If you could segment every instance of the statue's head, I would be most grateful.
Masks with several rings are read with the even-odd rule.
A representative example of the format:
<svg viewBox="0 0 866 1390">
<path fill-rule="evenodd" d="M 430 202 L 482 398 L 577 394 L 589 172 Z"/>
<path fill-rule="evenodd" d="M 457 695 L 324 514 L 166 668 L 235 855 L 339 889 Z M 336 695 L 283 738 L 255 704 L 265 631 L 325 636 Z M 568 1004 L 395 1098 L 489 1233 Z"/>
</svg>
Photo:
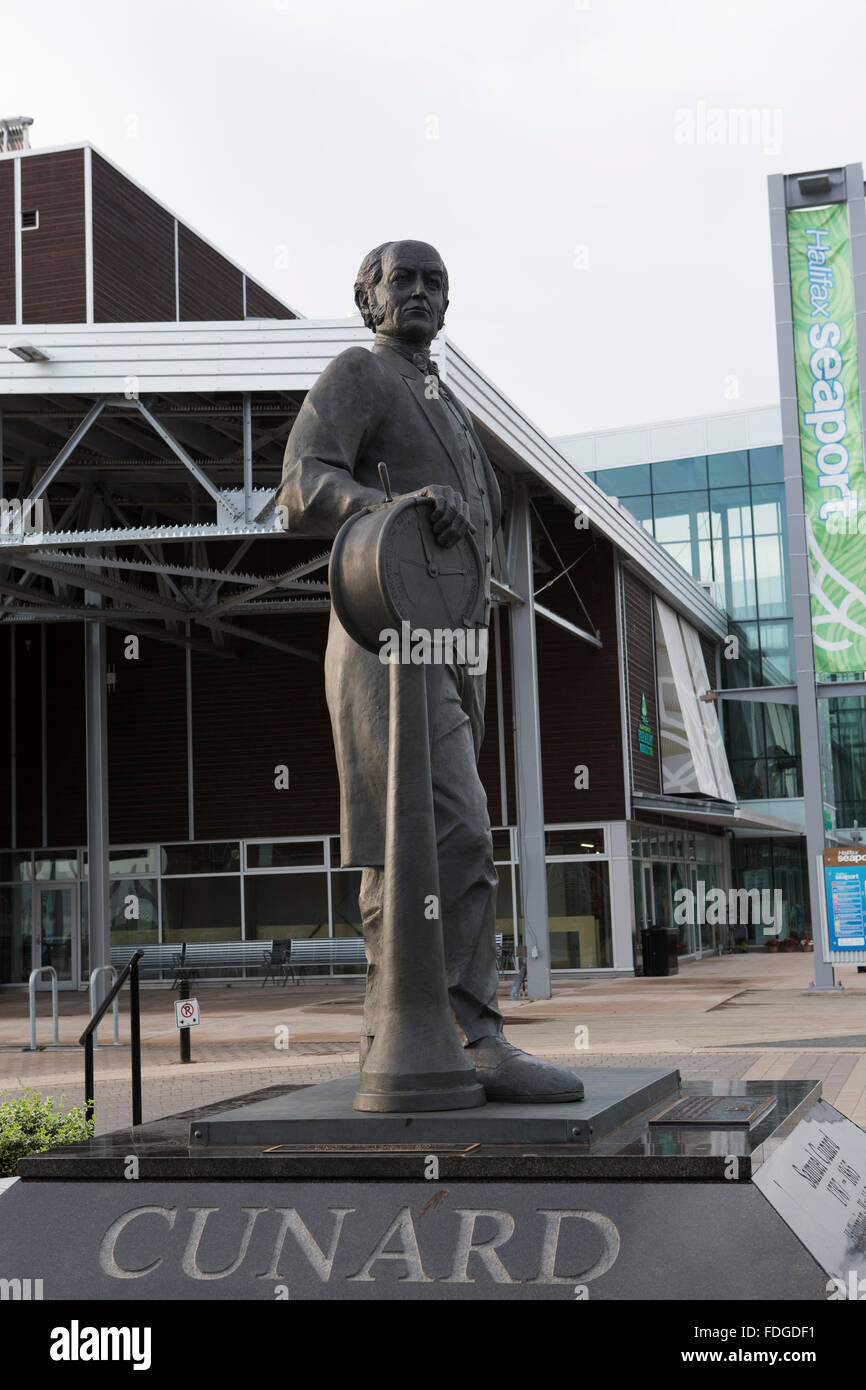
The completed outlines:
<svg viewBox="0 0 866 1390">
<path fill-rule="evenodd" d="M 419 346 L 427 346 L 442 327 L 448 303 L 448 274 L 439 253 L 429 244 L 416 241 L 391 241 L 378 246 L 364 258 L 355 281 L 355 302 L 367 327 Z"/>
</svg>

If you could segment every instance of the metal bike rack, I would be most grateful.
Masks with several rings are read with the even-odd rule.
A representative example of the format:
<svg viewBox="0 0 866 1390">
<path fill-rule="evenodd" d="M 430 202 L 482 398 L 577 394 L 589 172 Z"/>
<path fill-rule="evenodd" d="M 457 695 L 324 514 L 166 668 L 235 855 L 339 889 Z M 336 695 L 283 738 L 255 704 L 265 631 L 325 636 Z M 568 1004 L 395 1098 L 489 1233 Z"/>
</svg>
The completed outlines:
<svg viewBox="0 0 866 1390">
<path fill-rule="evenodd" d="M 89 988 L 91 1015 L 95 1014 L 97 1009 L 96 990 L 96 980 L 102 972 L 110 972 L 112 979 L 112 986 L 117 982 L 117 969 L 112 965 L 108 964 L 96 967 L 91 971 L 89 979 Z M 121 1046 L 119 1039 L 119 998 L 115 993 L 113 1007 L 113 1015 L 114 1031 L 113 1046 Z M 94 1049 L 98 1049 L 99 1044 L 96 1031 L 94 1031 L 93 1040 Z"/>
<path fill-rule="evenodd" d="M 36 1006 L 35 996 L 36 982 L 44 972 L 49 972 L 51 979 L 52 997 L 53 1043 L 55 1047 L 59 1046 L 59 1023 L 57 973 L 53 966 L 42 966 L 30 972 L 29 984 L 30 1045 L 21 1050 L 34 1052 L 38 1050 L 44 1050 L 45 1044 L 41 1047 L 37 1046 L 36 1031 Z"/>
</svg>

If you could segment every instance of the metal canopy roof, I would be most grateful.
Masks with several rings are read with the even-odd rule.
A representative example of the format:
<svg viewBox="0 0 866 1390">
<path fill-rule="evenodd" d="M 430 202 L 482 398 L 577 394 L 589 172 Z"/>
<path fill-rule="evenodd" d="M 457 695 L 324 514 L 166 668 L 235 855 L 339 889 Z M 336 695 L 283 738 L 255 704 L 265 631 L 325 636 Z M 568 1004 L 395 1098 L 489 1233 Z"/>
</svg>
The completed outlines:
<svg viewBox="0 0 866 1390">
<path fill-rule="evenodd" d="M 203 555 L 202 543 L 267 541 L 269 551 L 291 539 L 294 564 L 324 566 L 326 555 L 311 556 L 309 544 L 284 535 L 272 508 L 285 441 L 302 398 L 330 361 L 350 345 L 370 345 L 370 334 L 357 318 L 341 320 L 250 320 L 242 322 L 16 326 L 0 330 L 0 420 L 7 481 L 17 465 L 19 496 L 39 496 L 48 503 L 49 521 L 33 534 L 0 534 L 0 560 L 28 570 L 30 588 L 38 571 L 66 598 L 76 575 L 68 551 L 104 552 L 103 595 L 119 601 L 125 596 L 106 571 L 134 567 L 111 553 L 118 548 L 146 555 L 173 618 L 201 621 L 200 598 L 182 602 L 160 548 L 169 542 L 183 542 L 187 548 L 182 569 L 215 570 L 214 586 L 231 585 L 240 590 L 223 601 L 240 612 L 297 611 L 304 603 L 322 607 L 323 595 L 284 594 L 247 606 L 243 579 Z M 590 481 L 442 334 L 433 347 L 442 375 L 474 417 L 496 464 L 508 473 L 530 479 L 572 509 L 584 511 L 591 526 L 617 546 L 621 559 L 691 622 L 718 637 L 727 633 L 727 617 L 630 515 Z M 245 577 L 270 590 L 293 584 L 283 573 Z M 9 346 L 33 346 L 46 360 L 26 362 L 8 350 Z M 254 458 L 256 489 L 250 486 Z"/>
</svg>

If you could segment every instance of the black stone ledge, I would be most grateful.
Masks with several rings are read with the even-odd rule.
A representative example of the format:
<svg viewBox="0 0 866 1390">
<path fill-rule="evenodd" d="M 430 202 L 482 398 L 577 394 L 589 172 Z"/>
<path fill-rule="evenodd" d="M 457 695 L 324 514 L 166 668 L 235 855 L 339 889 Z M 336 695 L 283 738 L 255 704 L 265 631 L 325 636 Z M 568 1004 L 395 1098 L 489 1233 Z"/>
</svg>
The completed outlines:
<svg viewBox="0 0 866 1390">
<path fill-rule="evenodd" d="M 430 1146 L 375 1145 L 365 1149 L 334 1145 L 278 1146 L 278 1151 L 249 1148 L 194 1150 L 188 1145 L 190 1121 L 226 1111 L 226 1101 L 19 1160 L 21 1180 L 88 1181 L 110 1179 L 123 1181 L 130 1156 L 138 1158 L 138 1180 L 195 1181 L 367 1181 L 424 1180 L 425 1158 L 432 1152 L 438 1157 L 438 1181 L 520 1180 L 576 1182 L 594 1180 L 664 1182 L 747 1182 L 821 1095 L 820 1081 L 726 1081 L 686 1081 L 680 1087 L 680 1095 L 776 1095 L 777 1105 L 755 1129 L 649 1128 L 648 1121 L 667 1103 L 659 1100 L 596 1143 Z M 276 1086 L 231 1100 L 233 1107 L 303 1089 L 293 1086 Z M 729 1178 L 731 1155 L 738 1158 L 737 1176 Z"/>
</svg>

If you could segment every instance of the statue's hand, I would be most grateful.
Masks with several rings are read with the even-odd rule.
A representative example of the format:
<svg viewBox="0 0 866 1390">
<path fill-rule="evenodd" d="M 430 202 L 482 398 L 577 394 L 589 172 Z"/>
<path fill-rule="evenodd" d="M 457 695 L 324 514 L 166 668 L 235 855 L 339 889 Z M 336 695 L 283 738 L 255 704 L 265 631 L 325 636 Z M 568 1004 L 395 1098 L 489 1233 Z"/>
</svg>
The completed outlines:
<svg viewBox="0 0 866 1390">
<path fill-rule="evenodd" d="M 433 498 L 435 504 L 432 516 L 432 527 L 437 542 L 440 546 L 447 547 L 453 546 L 468 532 L 474 533 L 475 528 L 471 520 L 470 509 L 468 504 L 459 492 L 447 485 L 431 484 L 410 495 Z"/>
</svg>

